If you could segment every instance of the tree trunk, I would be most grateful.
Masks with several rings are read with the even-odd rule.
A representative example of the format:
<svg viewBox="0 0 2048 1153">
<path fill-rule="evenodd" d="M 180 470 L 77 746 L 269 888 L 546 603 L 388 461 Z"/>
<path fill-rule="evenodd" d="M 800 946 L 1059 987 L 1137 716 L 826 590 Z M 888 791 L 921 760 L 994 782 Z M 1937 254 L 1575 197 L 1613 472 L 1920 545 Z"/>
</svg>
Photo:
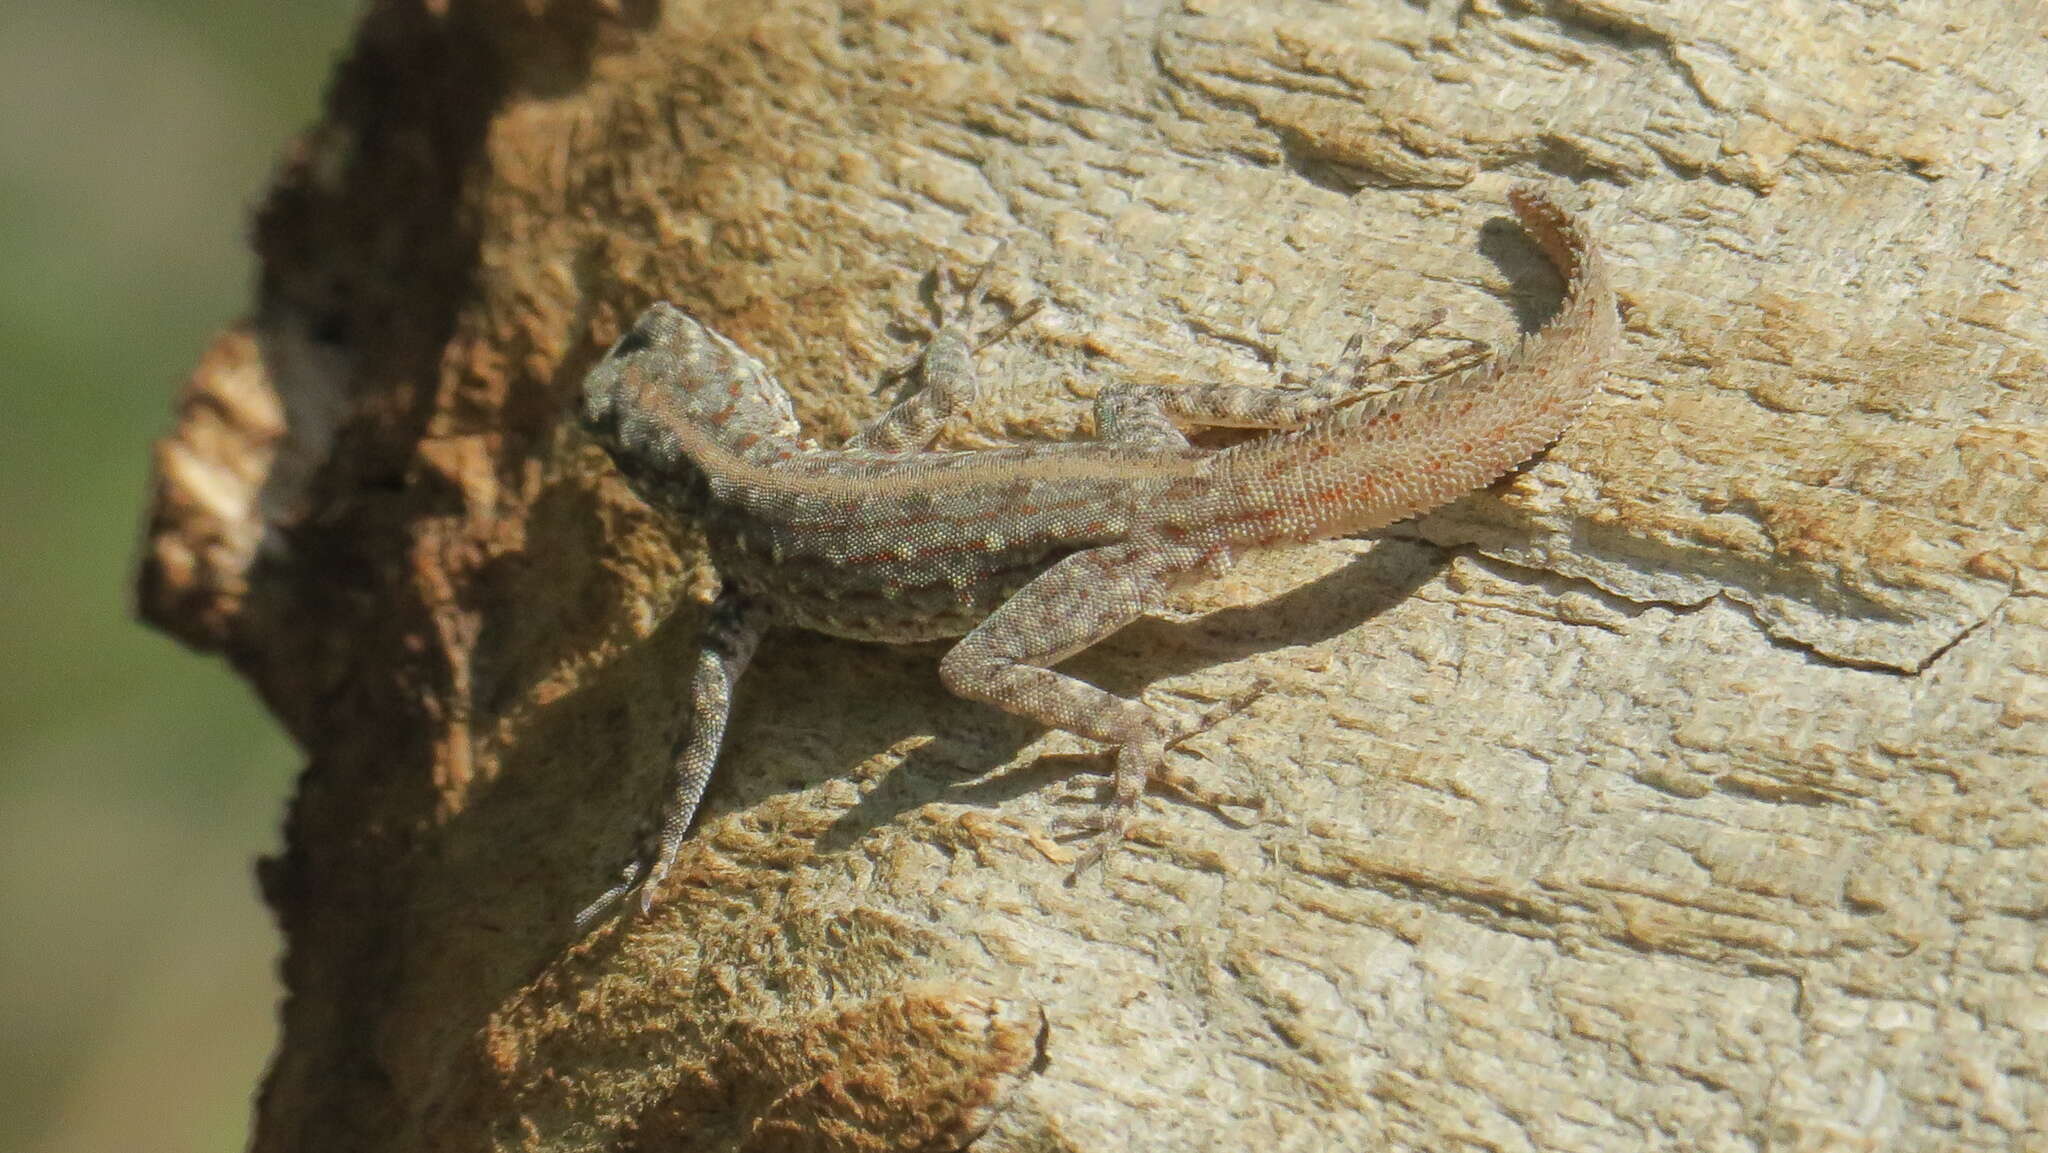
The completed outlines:
<svg viewBox="0 0 2048 1153">
<path fill-rule="evenodd" d="M 259 220 L 260 302 L 201 362 L 160 455 L 141 602 L 158 626 L 230 655 L 308 751 L 283 854 L 263 874 L 289 944 L 281 1042 L 257 1109 L 258 1153 L 352 1149 L 2048 1149 L 2048 390 L 2047 51 L 2032 4 L 1326 2 L 941 0 L 384 0 L 370 11 L 322 122 L 293 147 Z M 1273 382 L 1333 358 L 1372 313 L 1389 330 L 1445 307 L 1448 331 L 1503 342 L 1554 304 L 1556 288 L 1498 207 L 1510 180 L 1535 177 L 1577 202 L 1615 261 L 1629 337 L 1596 408 L 1534 467 L 1378 541 L 1330 541 L 1253 561 L 1072 663 L 1103 686 L 1196 706 L 1268 681 L 1266 696 L 1172 757 L 1202 787 L 1264 797 L 1257 812 L 1148 797 L 1133 842 L 1071 888 L 1047 826 L 1098 795 L 1097 750 L 945 694 L 932 647 L 882 648 L 777 632 L 745 678 L 708 808 L 651 915 L 576 936 L 570 918 L 612 880 L 661 784 L 711 586 L 697 534 L 638 503 L 570 418 L 579 376 L 647 301 L 673 299 L 771 364 L 809 432 L 830 443 L 886 404 L 873 385 L 915 350 L 921 273 L 972 265 L 1006 241 L 994 295 L 1050 307 L 979 361 L 991 394 L 948 443 L 1083 436 L 1093 392 L 1113 380 Z"/>
</svg>

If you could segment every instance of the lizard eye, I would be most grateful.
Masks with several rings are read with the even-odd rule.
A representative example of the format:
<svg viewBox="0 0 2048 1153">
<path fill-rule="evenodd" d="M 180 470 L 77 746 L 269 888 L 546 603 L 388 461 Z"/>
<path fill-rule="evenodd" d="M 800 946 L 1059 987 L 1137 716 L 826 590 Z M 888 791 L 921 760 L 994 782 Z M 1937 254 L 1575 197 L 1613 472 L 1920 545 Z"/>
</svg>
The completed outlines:
<svg viewBox="0 0 2048 1153">
<path fill-rule="evenodd" d="M 624 357 L 645 349 L 651 345 L 651 339 L 642 325 L 637 325 L 621 336 L 609 354 L 609 358 L 615 359 Z"/>
</svg>

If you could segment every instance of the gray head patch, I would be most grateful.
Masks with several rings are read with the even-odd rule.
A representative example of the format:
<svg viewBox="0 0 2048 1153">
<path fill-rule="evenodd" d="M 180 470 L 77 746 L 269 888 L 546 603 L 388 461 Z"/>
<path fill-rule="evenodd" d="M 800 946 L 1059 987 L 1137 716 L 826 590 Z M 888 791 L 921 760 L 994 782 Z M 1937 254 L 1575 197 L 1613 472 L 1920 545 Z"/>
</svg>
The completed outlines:
<svg viewBox="0 0 2048 1153">
<path fill-rule="evenodd" d="M 681 464 L 683 432 L 692 431 L 744 456 L 762 446 L 792 445 L 801 434 L 787 395 L 762 362 L 672 305 L 658 302 L 647 309 L 584 379 L 581 409 L 583 425 L 617 454 L 660 469 Z"/>
</svg>

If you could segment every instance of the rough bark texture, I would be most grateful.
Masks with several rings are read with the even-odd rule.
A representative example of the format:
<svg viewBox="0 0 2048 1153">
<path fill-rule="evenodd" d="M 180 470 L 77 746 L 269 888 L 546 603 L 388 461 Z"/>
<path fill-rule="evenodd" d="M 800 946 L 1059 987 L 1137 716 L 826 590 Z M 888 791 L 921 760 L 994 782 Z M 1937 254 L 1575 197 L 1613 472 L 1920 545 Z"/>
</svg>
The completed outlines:
<svg viewBox="0 0 2048 1153">
<path fill-rule="evenodd" d="M 261 303 L 203 359 L 163 447 L 141 595 L 160 626 L 231 655 L 308 751 L 284 854 L 264 875 L 289 941 L 282 1039 L 258 1106 L 256 1149 L 1544 1149 L 2048 1149 L 2048 390 L 2048 50 L 2030 0 L 1863 6 L 1819 1 L 1238 1 L 384 0 L 260 215 Z M 1081 434 L 1092 391 L 1116 378 L 1260 380 L 1334 356 L 1369 308 L 1393 326 L 1445 305 L 1454 331 L 1501 340 L 1555 298 L 1496 205 L 1511 177 L 1568 182 L 1617 262 L 1629 341 L 1599 407 L 1534 468 L 1379 542 L 1331 542 L 1254 563 L 1074 662 L 1098 684 L 1206 702 L 1266 677 L 1275 691 L 1174 758 L 1188 776 L 1269 802 L 1236 822 L 1160 796 L 1109 869 L 1070 888 L 1039 830 L 1100 784 L 1093 751 L 944 694 L 931 649 L 888 650 L 778 633 L 746 681 L 711 806 L 654 916 L 573 940 L 569 917 L 608 882 L 659 785 L 708 586 L 692 531 L 650 516 L 566 421 L 579 374 L 647 300 L 675 299 L 770 362 L 823 439 L 879 409 L 872 382 L 910 353 L 918 274 L 1011 244 L 997 294 L 1051 308 L 981 361 L 1000 393 L 954 440 Z"/>
</svg>

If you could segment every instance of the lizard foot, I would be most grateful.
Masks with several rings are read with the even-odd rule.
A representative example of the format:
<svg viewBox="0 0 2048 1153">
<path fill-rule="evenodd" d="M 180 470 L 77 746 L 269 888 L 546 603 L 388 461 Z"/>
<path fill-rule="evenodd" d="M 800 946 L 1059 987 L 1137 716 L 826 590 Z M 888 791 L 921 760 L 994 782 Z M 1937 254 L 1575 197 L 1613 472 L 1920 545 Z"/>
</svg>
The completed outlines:
<svg viewBox="0 0 2048 1153">
<path fill-rule="evenodd" d="M 1347 401 L 1369 386 L 1399 386 L 1430 382 L 1479 364 L 1492 355 L 1489 343 L 1470 337 L 1444 337 L 1455 346 L 1448 351 L 1407 367 L 1398 364 L 1403 354 L 1441 327 L 1448 313 L 1438 307 L 1406 327 L 1387 335 L 1388 326 L 1368 315 L 1362 328 L 1350 338 L 1335 363 L 1310 378 L 1294 373 L 1283 374 L 1283 382 L 1335 401 Z"/>
<path fill-rule="evenodd" d="M 657 847 L 643 851 L 621 870 L 617 881 L 576 915 L 573 923 L 578 935 L 586 933 L 616 905 L 637 893 L 639 914 L 643 916 L 650 912 L 660 884 L 670 870 L 680 841 L 663 837 Z"/>
<path fill-rule="evenodd" d="M 1166 749 L 1174 749 L 1187 740 L 1215 727 L 1225 720 L 1241 711 L 1271 691 L 1272 685 L 1270 679 L 1259 675 L 1245 688 L 1213 704 L 1193 720 L 1177 725 L 1162 739 Z"/>
<path fill-rule="evenodd" d="M 1057 839 L 1083 839 L 1087 841 L 1066 880 L 1071 885 L 1087 870 L 1100 863 L 1126 838 L 1139 799 L 1147 785 L 1153 783 L 1241 828 L 1249 825 L 1230 816 L 1225 808 L 1263 809 L 1265 798 L 1210 789 L 1165 766 L 1165 754 L 1191 738 L 1209 730 L 1270 691 L 1270 682 L 1261 676 L 1247 688 L 1213 704 L 1197 717 L 1162 723 L 1159 734 L 1119 746 L 1111 799 L 1091 814 L 1056 821 L 1051 830 Z"/>
<path fill-rule="evenodd" d="M 1044 304 L 1043 298 L 1034 297 L 1016 309 L 979 340 L 969 343 L 964 336 L 965 325 L 985 302 L 988 277 L 1009 248 L 1005 241 L 977 269 L 960 293 L 959 305 L 949 309 L 939 301 L 936 286 L 940 278 L 937 269 L 930 275 L 934 288 L 930 305 L 934 321 L 898 321 L 899 327 L 925 339 L 927 347 L 907 362 L 882 374 L 873 393 L 879 395 L 901 385 L 913 389 L 924 367 L 930 345 L 949 335 L 957 337 L 969 355 L 997 343 L 1039 312 Z"/>
<path fill-rule="evenodd" d="M 576 914 L 573 923 L 576 933 L 580 936 L 585 934 L 617 904 L 641 886 L 645 880 L 648 867 L 644 860 L 637 860 L 621 870 L 618 881 L 583 909 Z"/>
<path fill-rule="evenodd" d="M 1084 844 L 1064 882 L 1068 887 L 1074 885 L 1084 873 L 1104 860 L 1112 849 L 1121 844 L 1126 837 L 1135 806 L 1127 806 L 1113 801 L 1083 816 L 1063 818 L 1053 824 L 1051 831 L 1056 840 L 1085 840 Z"/>
</svg>

